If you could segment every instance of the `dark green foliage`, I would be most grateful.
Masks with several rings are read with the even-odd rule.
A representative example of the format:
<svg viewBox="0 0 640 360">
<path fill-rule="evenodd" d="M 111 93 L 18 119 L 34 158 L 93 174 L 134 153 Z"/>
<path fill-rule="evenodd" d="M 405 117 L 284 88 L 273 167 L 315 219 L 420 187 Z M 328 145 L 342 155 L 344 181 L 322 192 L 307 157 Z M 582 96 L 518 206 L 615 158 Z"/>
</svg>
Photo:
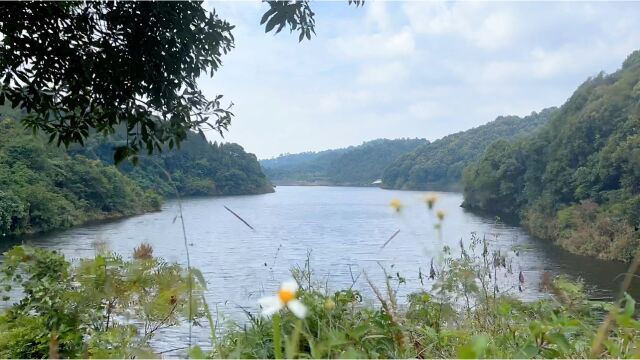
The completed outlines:
<svg viewBox="0 0 640 360">
<path fill-rule="evenodd" d="M 400 156 L 425 143 L 425 139 L 377 139 L 360 145 L 341 149 L 295 154 L 286 154 L 272 159 L 262 160 L 261 163 L 268 177 L 277 184 L 303 184 L 336 185 L 366 186 L 381 178 L 385 168 Z"/>
<path fill-rule="evenodd" d="M 493 121 L 481 126 L 465 131 L 453 134 L 421 146 L 414 151 L 402 156 L 385 170 L 383 178 L 383 187 L 387 188 L 420 190 L 457 188 L 461 185 L 463 169 L 468 165 L 478 160 L 490 144 L 499 139 L 509 139 L 529 134 L 541 125 L 545 123 L 556 110 L 555 108 L 549 108 L 522 118 L 515 116 L 502 116 Z"/>
<path fill-rule="evenodd" d="M 277 184 L 301 184 L 328 183 L 326 172 L 333 160 L 343 154 L 347 149 L 337 149 L 318 152 L 307 152 L 295 154 L 284 154 L 272 159 L 261 160 L 260 163 L 265 173 L 270 180 Z"/>
<path fill-rule="evenodd" d="M 470 167 L 465 174 L 465 207 L 507 213 L 518 215 L 533 234 L 557 241 L 571 251 L 608 259 L 630 260 L 640 244 L 640 235 L 636 230 L 640 223 L 640 103 L 640 52 L 634 52 L 624 63 L 622 69 L 610 75 L 600 74 L 581 85 L 569 99 L 540 131 L 526 138 L 511 143 L 501 142 L 490 147 L 478 163 Z"/>
<path fill-rule="evenodd" d="M 149 154 L 165 145 L 171 148 L 186 139 L 190 130 L 212 129 L 222 134 L 229 125 L 233 114 L 221 102 L 222 94 L 209 101 L 198 86 L 197 79 L 204 74 L 213 75 L 221 65 L 221 57 L 234 47 L 233 26 L 213 13 L 204 9 L 201 1 L 166 2 L 64 1 L 50 3 L 25 1 L 0 3 L 0 106 L 7 102 L 24 110 L 28 114 L 23 120 L 28 127 L 45 132 L 56 144 L 84 143 L 94 129 L 106 135 L 123 125 L 130 136 L 113 152 L 116 163 L 145 149 Z M 261 19 L 266 31 L 278 33 L 286 26 L 292 31 L 300 31 L 299 40 L 310 39 L 315 25 L 314 14 L 307 1 L 268 1 L 269 8 Z M 362 5 L 362 0 L 348 0 L 348 4 Z"/>
<path fill-rule="evenodd" d="M 308 1 L 267 1 L 270 7 L 261 18 L 260 24 L 265 26 L 265 33 L 275 30 L 276 35 L 288 24 L 292 32 L 296 30 L 300 32 L 299 37 L 299 42 L 305 38 L 310 39 L 312 33 L 315 34 L 315 25 L 314 12 L 312 11 Z"/>
<path fill-rule="evenodd" d="M 140 252 L 140 248 L 151 249 L 147 244 L 136 249 L 132 260 L 124 260 L 121 256 L 100 251 L 94 259 L 84 259 L 73 265 L 57 252 L 36 248 L 16 246 L 4 254 L 0 280 L 2 296 L 22 295 L 0 313 L 0 358 L 150 358 L 152 354 L 149 343 L 157 331 L 178 324 L 181 320 L 196 321 L 205 314 L 201 296 L 204 286 L 195 270 L 189 272 L 175 264 L 171 264 L 151 256 L 152 250 Z M 190 286 L 194 296 L 189 296 Z"/>
<path fill-rule="evenodd" d="M 401 286 L 403 279 L 400 275 L 387 277 L 386 285 L 369 283 L 381 306 L 369 306 L 359 293 L 350 289 L 333 292 L 313 281 L 312 272 L 296 277 L 303 288 L 297 296 L 309 308 L 309 315 L 302 321 L 286 310 L 270 319 L 251 317 L 249 326 L 227 328 L 216 342 L 211 358 L 277 358 L 276 349 L 284 348 L 285 358 L 586 358 L 637 357 L 640 352 L 640 327 L 634 301 L 628 294 L 615 303 L 589 301 L 583 285 L 561 277 L 554 278 L 547 272 L 539 286 L 550 295 L 538 301 L 521 301 L 509 295 L 510 291 L 505 279 L 521 277 L 512 271 L 512 259 L 505 259 L 507 252 L 489 251 L 485 240 L 474 237 L 468 246 L 461 243 L 462 254 L 453 256 L 448 248 L 443 249 L 444 259 L 432 287 L 409 295 L 405 307 L 397 304 L 397 287 Z M 600 338 L 597 334 L 604 315 L 608 312 L 613 322 Z M 276 328 L 281 328 L 283 340 L 279 345 L 275 340 Z"/>
<path fill-rule="evenodd" d="M 491 241 L 474 235 L 466 244 L 461 240 L 459 254 L 444 246 L 431 287 L 406 296 L 406 306 L 399 304 L 398 289 L 407 281 L 398 273 L 377 285 L 363 274 L 380 306 L 373 306 L 355 289 L 329 291 L 326 280 L 318 280 L 309 262 L 292 269 L 292 274 L 301 288 L 294 296 L 308 309 L 305 319 L 296 318 L 289 310 L 283 309 L 270 318 L 254 315 L 247 309 L 248 321 L 243 327 L 228 323 L 219 331 L 204 299 L 205 279 L 196 269 L 187 270 L 153 257 L 153 248 L 145 243 L 135 249 L 131 260 L 98 249 L 96 257 L 71 263 L 54 251 L 18 246 L 5 253 L 0 273 L 0 293 L 15 302 L 0 313 L 0 358 L 153 358 L 157 356 L 149 341 L 157 337 L 159 342 L 182 343 L 190 358 L 637 358 L 640 353 L 640 327 L 634 299 L 626 293 L 614 302 L 590 301 L 582 284 L 546 272 L 538 286 L 549 295 L 537 301 L 524 301 L 514 298 L 512 280 L 522 286 L 528 280 L 513 270 L 519 260 L 508 257 L 510 252 L 490 248 Z M 175 338 L 175 333 L 158 331 L 187 320 L 198 326 L 205 317 L 212 328 L 211 352 Z M 632 267 L 625 279 L 630 279 L 637 267 Z"/>
<path fill-rule="evenodd" d="M 35 232 L 67 227 L 92 220 L 135 214 L 159 208 L 161 201 L 157 195 L 142 189 L 132 180 L 120 173 L 115 167 L 78 155 L 69 155 L 59 148 L 47 145 L 46 139 L 28 134 L 15 120 L 3 119 L 0 123 L 0 231 L 4 234 L 17 234 Z"/>
<path fill-rule="evenodd" d="M 298 31 L 299 33 L 298 38 L 300 42 L 304 39 L 311 39 L 311 33 L 315 34 L 315 15 L 310 6 L 308 0 L 297 1 L 293 0 L 279 0 L 275 1 L 266 1 L 270 7 L 264 14 L 261 19 L 260 24 L 265 26 L 265 33 L 273 31 L 277 34 L 287 25 L 291 32 Z M 348 4 L 358 7 L 364 4 L 364 0 L 348 0 Z"/>
<path fill-rule="evenodd" d="M 148 211 L 159 210 L 165 197 L 175 197 L 177 188 L 180 195 L 223 195 L 263 193 L 273 190 L 260 168 L 255 155 L 246 153 L 238 144 L 212 144 L 194 133 L 190 133 L 179 150 L 175 149 L 141 157 L 138 166 L 123 162 L 120 170 L 113 165 L 112 152 L 119 143 L 94 134 L 85 147 L 73 146 L 67 151 L 48 144 L 44 136 L 35 136 L 24 130 L 18 122 L 4 115 L 17 112 L 0 107 L 0 235 L 29 233 L 69 227 L 89 221 L 138 214 Z"/>
<path fill-rule="evenodd" d="M 20 107 L 29 114 L 23 121 L 27 126 L 44 132 L 59 144 L 83 143 L 92 129 L 109 134 L 118 124 L 126 124 L 130 136 L 121 151 L 116 153 L 116 161 L 142 148 L 150 152 L 166 143 L 172 145 L 185 139 L 189 130 L 208 126 L 220 132 L 226 129 L 230 121 L 231 113 L 220 105 L 220 95 L 209 101 L 198 87 L 196 80 L 204 73 L 216 71 L 221 64 L 221 56 L 233 48 L 232 26 L 204 9 L 199 2 L 169 2 L 163 3 L 141 2 L 7 2 L 0 5 L 0 63 L 0 106 L 7 99 L 13 107 Z"/>
<path fill-rule="evenodd" d="M 144 189 L 156 191 L 165 196 L 174 197 L 176 188 L 181 196 L 258 194 L 273 191 L 272 186 L 264 175 L 254 154 L 246 153 L 240 145 L 232 143 L 210 143 L 200 135 L 190 132 L 179 148 L 171 150 L 165 147 L 154 155 L 137 157 L 137 165 L 127 162 L 119 165 L 119 169 Z M 122 133 L 118 133 L 108 138 L 96 134 L 84 147 L 73 147 L 70 152 L 112 163 L 110 155 L 122 140 L 114 140 L 114 138 L 122 138 Z"/>
</svg>

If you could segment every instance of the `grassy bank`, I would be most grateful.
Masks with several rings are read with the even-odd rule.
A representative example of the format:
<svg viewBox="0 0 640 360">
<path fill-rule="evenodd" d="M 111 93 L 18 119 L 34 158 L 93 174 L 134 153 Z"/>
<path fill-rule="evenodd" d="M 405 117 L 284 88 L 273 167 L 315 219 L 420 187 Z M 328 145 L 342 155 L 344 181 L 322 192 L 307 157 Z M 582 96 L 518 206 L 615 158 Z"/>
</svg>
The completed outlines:
<svg viewBox="0 0 640 360">
<path fill-rule="evenodd" d="M 520 271 L 514 271 L 505 255 L 490 249 L 485 240 L 477 238 L 461 245 L 459 256 L 443 248 L 444 258 L 424 274 L 424 282 L 432 284 L 400 301 L 396 296 L 397 288 L 403 281 L 402 276 L 388 276 L 386 282 L 375 284 L 364 275 L 376 298 L 366 299 L 354 289 L 331 290 L 317 281 L 309 265 L 291 270 L 298 291 L 289 293 L 272 289 L 278 298 L 285 299 L 280 310 L 266 316 L 267 307 L 247 309 L 247 322 L 243 324 L 226 323 L 221 330 L 203 297 L 206 280 L 196 269 L 188 270 L 154 257 L 152 246 L 142 245 L 126 258 L 99 249 L 95 258 L 71 263 L 55 252 L 26 247 L 15 247 L 5 254 L 1 277 L 3 300 L 7 301 L 15 288 L 23 289 L 22 298 L 0 314 L 0 356 L 6 358 L 69 357 L 73 358 L 154 357 L 158 355 L 150 344 L 151 340 L 160 341 L 171 333 L 158 331 L 183 323 L 211 327 L 211 350 L 204 350 L 185 341 L 183 353 L 195 358 L 530 358 L 640 357 L 640 327 L 633 298 L 625 294 L 615 303 L 589 301 L 582 284 L 546 274 L 540 284 L 529 284 Z M 539 286 L 550 295 L 544 299 L 527 303 L 516 298 L 520 286 Z M 297 302 L 307 311 L 291 311 L 293 302 Z"/>
<path fill-rule="evenodd" d="M 95 258 L 70 262 L 56 252 L 22 246 L 14 247 L 5 254 L 0 274 L 0 290 L 5 301 L 15 301 L 0 316 L 0 357 L 16 358 L 69 357 L 150 357 L 161 355 L 151 346 L 176 333 L 159 330 L 183 324 L 188 324 L 189 333 L 180 333 L 185 342 L 177 350 L 193 358 L 550 358 L 640 357 L 640 325 L 634 299 L 626 293 L 640 264 L 640 258 L 631 264 L 615 302 L 591 301 L 582 283 L 545 273 L 539 283 L 532 283 L 518 264 L 519 252 L 493 247 L 490 240 L 473 235 L 453 248 L 445 246 L 437 257 L 425 260 L 429 271 L 418 270 L 421 288 L 404 299 L 398 298 L 398 290 L 406 281 L 402 274 L 380 266 L 386 280 L 375 284 L 364 271 L 354 279 L 370 287 L 373 298 L 367 298 L 353 287 L 330 291 L 331 285 L 318 281 L 310 261 L 291 270 L 292 281 L 284 282 L 280 289 L 265 289 L 275 295 L 260 298 L 253 307 L 243 308 L 247 316 L 246 322 L 220 324 L 204 298 L 207 280 L 199 271 L 166 262 L 153 256 L 153 248 L 143 243 L 126 258 L 97 247 Z M 436 196 L 427 196 L 424 203 L 438 238 L 447 215 L 438 209 Z M 191 336 L 192 326 L 208 326 L 212 345 L 206 349 L 194 345 Z M 547 296 L 537 301 L 522 301 L 518 295 L 527 288 L 537 288 Z M 397 199 L 389 204 L 395 212 L 402 212 L 405 206 Z M 177 339 L 167 338 L 165 342 L 175 344 Z M 394 246 L 391 239 L 382 246 Z"/>
</svg>

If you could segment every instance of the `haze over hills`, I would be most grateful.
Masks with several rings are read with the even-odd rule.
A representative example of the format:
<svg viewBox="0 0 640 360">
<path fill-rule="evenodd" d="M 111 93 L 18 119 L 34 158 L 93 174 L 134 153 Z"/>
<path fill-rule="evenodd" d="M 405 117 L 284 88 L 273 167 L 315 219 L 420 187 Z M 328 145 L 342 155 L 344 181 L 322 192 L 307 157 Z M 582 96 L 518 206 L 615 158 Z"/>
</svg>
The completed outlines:
<svg viewBox="0 0 640 360">
<path fill-rule="evenodd" d="M 375 181 L 381 178 L 385 168 L 403 154 L 427 142 L 425 139 L 406 139 L 380 139 L 369 141 L 357 146 L 318 152 L 308 152 L 296 154 L 285 154 L 275 158 L 262 160 L 260 162 L 267 177 L 277 185 L 333 185 L 356 186 L 369 186 Z"/>
</svg>

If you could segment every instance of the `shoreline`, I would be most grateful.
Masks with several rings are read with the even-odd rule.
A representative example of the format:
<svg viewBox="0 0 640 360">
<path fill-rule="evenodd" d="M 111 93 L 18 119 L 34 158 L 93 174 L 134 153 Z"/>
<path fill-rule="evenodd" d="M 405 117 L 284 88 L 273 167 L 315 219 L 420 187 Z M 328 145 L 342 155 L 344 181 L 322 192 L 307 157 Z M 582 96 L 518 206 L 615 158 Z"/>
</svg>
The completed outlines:
<svg viewBox="0 0 640 360">
<path fill-rule="evenodd" d="M 614 262 L 620 264 L 629 264 L 627 262 L 617 259 L 602 258 L 574 251 L 561 245 L 558 239 L 554 239 L 544 238 L 537 235 L 515 214 L 497 213 L 471 207 L 465 207 L 463 202 L 459 206 L 469 213 L 488 219 L 493 218 L 507 225 L 520 227 L 528 236 L 536 239 L 538 241 L 572 255 L 601 261 Z M 439 186 L 422 189 L 398 189 L 381 186 L 349 185 L 323 184 L 295 184 L 288 183 L 284 184 L 274 184 L 275 186 L 292 187 L 298 186 L 301 187 L 345 187 L 368 188 L 378 188 L 382 190 L 387 190 L 421 192 L 430 192 L 463 193 L 462 189 L 456 185 L 450 186 Z"/>
<path fill-rule="evenodd" d="M 165 197 L 160 207 L 156 209 L 150 209 L 129 214 L 115 213 L 103 213 L 103 216 L 95 216 L 71 226 L 48 229 L 43 231 L 33 231 L 17 234 L 7 234 L 0 237 L 0 250 L 4 251 L 4 244 L 14 245 L 22 243 L 31 239 L 39 237 L 43 235 L 53 234 L 84 226 L 104 224 L 116 222 L 138 216 L 163 211 L 162 207 L 168 202 L 173 201 L 177 201 L 178 197 Z M 276 191 L 272 186 L 271 191 L 263 191 L 254 193 L 242 194 L 201 195 L 188 195 L 179 197 L 182 200 L 197 198 L 216 198 L 229 197 L 252 196 L 263 195 L 273 193 Z"/>
</svg>

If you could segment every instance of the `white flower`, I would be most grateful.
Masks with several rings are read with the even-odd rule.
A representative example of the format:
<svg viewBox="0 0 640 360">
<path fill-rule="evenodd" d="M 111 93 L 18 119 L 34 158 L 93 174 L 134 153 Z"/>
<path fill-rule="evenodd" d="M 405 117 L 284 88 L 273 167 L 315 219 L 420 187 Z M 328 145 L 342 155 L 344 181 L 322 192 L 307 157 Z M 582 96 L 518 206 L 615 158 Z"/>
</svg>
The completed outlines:
<svg viewBox="0 0 640 360">
<path fill-rule="evenodd" d="M 263 297 L 258 300 L 258 304 L 263 308 L 261 314 L 266 317 L 271 316 L 286 307 L 297 317 L 301 319 L 305 317 L 307 312 L 307 309 L 305 305 L 295 297 L 298 286 L 297 282 L 294 279 L 289 281 L 283 282 L 276 296 Z"/>
</svg>

